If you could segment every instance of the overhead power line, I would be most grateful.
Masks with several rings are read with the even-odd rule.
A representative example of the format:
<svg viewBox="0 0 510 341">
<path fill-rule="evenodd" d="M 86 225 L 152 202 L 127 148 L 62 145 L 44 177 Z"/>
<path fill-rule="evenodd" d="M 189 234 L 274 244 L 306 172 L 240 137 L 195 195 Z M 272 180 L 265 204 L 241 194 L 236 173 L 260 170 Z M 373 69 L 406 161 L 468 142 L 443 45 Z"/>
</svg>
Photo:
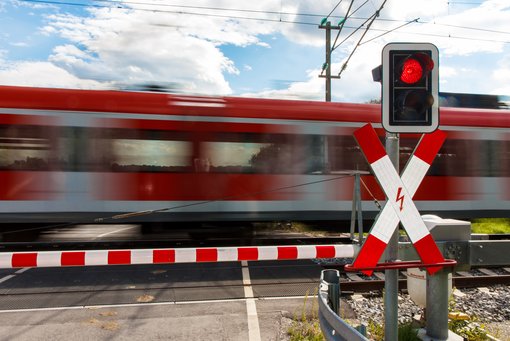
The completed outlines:
<svg viewBox="0 0 510 341">
<path fill-rule="evenodd" d="M 358 42 L 353 49 L 342 66 L 342 67 L 339 73 L 338 72 L 338 77 L 340 77 L 343 72 L 346 68 L 348 64 L 348 63 L 354 54 L 356 50 L 361 44 L 361 42 L 364 38 L 367 32 L 370 30 L 371 26 L 375 20 L 379 15 L 380 12 L 383 8 L 387 1 L 388 0 L 384 0 L 379 9 L 372 15 L 371 20 L 368 24 L 365 31 L 361 36 Z"/>
<path fill-rule="evenodd" d="M 317 22 L 312 22 L 288 20 L 254 17 L 209 13 L 172 10 L 155 9 L 124 7 L 116 7 L 109 5 L 103 5 L 91 3 L 82 3 L 61 1 L 49 0 L 17 0 L 22 2 L 33 3 L 47 4 L 63 6 L 86 7 L 97 8 L 120 9 L 135 11 L 186 15 L 190 15 L 206 17 L 212 17 L 228 19 L 258 21 L 311 26 L 317 26 Z M 449 34 L 438 34 L 410 32 L 401 32 L 404 34 L 424 36 L 429 36 L 446 38 L 499 43 L 510 44 L 509 40 L 487 39 L 471 37 L 466 37 Z M 211 7 L 204 7 L 192 6 L 202 10 L 234 11 L 269 14 L 288 14 L 275 11 L 265 11 L 217 8 Z M 510 32 L 483 29 L 450 25 L 454 27 L 473 30 L 506 34 L 510 34 Z M 288 13 L 289 15 L 304 16 L 322 16 L 317 14 L 293 13 Z M 385 32 L 392 31 L 387 29 L 371 28 L 372 31 Z M 448 24 L 443 24 L 431 22 L 424 22 L 418 21 L 418 23 L 427 24 L 443 25 L 448 26 Z M 377 20 L 388 21 L 393 21 L 408 22 L 398 20 L 381 18 Z M 123 3 L 128 4 L 128 2 L 120 1 L 110 1 L 118 5 Z M 347 26 L 346 24 L 343 28 L 352 29 L 359 29 L 359 27 Z M 172 5 L 184 8 L 186 6 L 178 5 Z M 146 5 L 151 5 L 156 6 L 156 4 L 151 4 L 143 3 Z M 351 19 L 365 19 L 351 17 Z M 104 2 L 102 1 L 93 0 L 97 2 Z M 366 19 L 372 19 L 371 17 Z"/>
<path fill-rule="evenodd" d="M 413 20 L 401 25 L 397 27 L 370 39 L 359 44 L 360 45 L 362 45 L 368 43 L 381 37 L 385 35 L 395 31 L 399 29 L 412 23 L 417 23 L 419 19 L 420 18 L 417 18 Z"/>
<path fill-rule="evenodd" d="M 118 0 L 91 0 L 91 1 L 103 3 L 110 3 L 134 5 L 140 5 L 175 8 L 200 9 L 219 11 L 235 12 L 254 13 L 269 14 L 288 15 L 323 18 L 324 14 L 308 13 L 284 12 L 280 11 L 257 10 L 249 9 L 242 9 L 218 7 L 204 6 L 178 5 L 161 3 L 163 4 L 130 1 Z M 453 27 L 457 28 L 481 31 L 491 32 L 505 34 L 510 34 L 510 32 L 473 27 L 464 26 L 447 24 L 435 22 L 420 21 L 419 23 Z M 408 20 L 403 20 L 384 18 L 376 18 L 375 21 L 380 21 L 399 22 L 408 23 Z M 345 17 L 332 15 L 335 9 L 340 5 L 343 0 L 341 0 L 325 18 L 332 18 L 341 19 Z M 366 20 L 369 18 L 349 16 L 350 19 L 359 20 Z M 357 12 L 369 0 L 367 0 L 352 13 L 353 14 Z M 458 3 L 449 1 L 449 3 Z"/>
<path fill-rule="evenodd" d="M 340 0 L 337 4 L 326 17 L 325 19 L 327 20 L 332 14 L 341 3 L 344 0 Z"/>
<path fill-rule="evenodd" d="M 337 33 L 337 35 L 333 43 L 333 47 L 331 48 L 331 52 L 332 52 L 339 46 L 336 46 L 337 41 L 341 33 L 343 26 L 344 28 L 345 23 L 347 20 L 349 18 L 354 14 L 368 2 L 368 0 L 364 1 L 357 9 L 356 8 L 352 14 L 350 14 L 350 10 L 354 2 L 354 0 L 351 0 L 351 2 L 346 13 L 344 18 L 341 23 Z"/>
</svg>

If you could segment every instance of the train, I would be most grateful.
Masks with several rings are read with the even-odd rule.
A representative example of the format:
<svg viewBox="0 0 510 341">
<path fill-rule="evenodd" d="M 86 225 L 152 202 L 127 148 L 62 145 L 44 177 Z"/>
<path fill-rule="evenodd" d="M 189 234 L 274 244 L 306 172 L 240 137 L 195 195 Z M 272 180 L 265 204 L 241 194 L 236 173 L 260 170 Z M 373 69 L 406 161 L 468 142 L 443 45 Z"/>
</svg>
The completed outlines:
<svg viewBox="0 0 510 341">
<path fill-rule="evenodd" d="M 32 223 L 56 224 L 60 223 L 117 221 L 125 223 L 245 222 L 268 221 L 326 221 L 349 220 L 351 215 L 355 174 L 360 173 L 363 217 L 373 218 L 381 211 L 376 202 L 384 202 L 385 198 L 353 136 L 355 130 L 368 122 L 372 123 L 383 141 L 385 133 L 381 126 L 381 110 L 378 104 L 343 103 L 234 97 L 203 96 L 142 91 L 88 90 L 0 86 L 0 231 Z M 510 206 L 510 110 L 502 109 L 440 107 L 440 128 L 447 133 L 447 139 L 414 197 L 420 213 L 452 218 L 508 217 Z M 420 134 L 400 134 L 400 166 L 404 166 L 420 138 Z"/>
</svg>

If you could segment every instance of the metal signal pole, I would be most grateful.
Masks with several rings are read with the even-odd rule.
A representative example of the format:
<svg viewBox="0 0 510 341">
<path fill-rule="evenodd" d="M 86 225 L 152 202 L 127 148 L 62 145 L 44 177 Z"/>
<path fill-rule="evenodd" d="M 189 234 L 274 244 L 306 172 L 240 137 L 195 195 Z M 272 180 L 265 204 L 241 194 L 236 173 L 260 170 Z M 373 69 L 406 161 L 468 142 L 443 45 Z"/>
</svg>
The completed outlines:
<svg viewBox="0 0 510 341">
<path fill-rule="evenodd" d="M 326 56 L 326 60 L 323 65 L 321 73 L 318 77 L 326 79 L 325 86 L 325 102 L 331 102 L 331 78 L 341 78 L 338 76 L 332 76 L 331 73 L 331 29 L 341 29 L 338 27 L 331 27 L 331 21 L 321 23 L 319 26 L 320 29 L 325 29 L 326 33 L 326 51 L 325 49 Z"/>
<path fill-rule="evenodd" d="M 384 301 L 385 323 L 385 340 L 398 340 L 398 270 L 385 270 L 385 290 Z M 397 172 L 400 173 L 399 168 L 399 150 L 400 142 L 398 133 L 388 133 L 387 131 L 385 145 L 387 153 Z M 399 229 L 397 228 L 388 243 L 385 254 L 385 262 L 395 262 L 398 258 L 398 249 Z"/>
</svg>

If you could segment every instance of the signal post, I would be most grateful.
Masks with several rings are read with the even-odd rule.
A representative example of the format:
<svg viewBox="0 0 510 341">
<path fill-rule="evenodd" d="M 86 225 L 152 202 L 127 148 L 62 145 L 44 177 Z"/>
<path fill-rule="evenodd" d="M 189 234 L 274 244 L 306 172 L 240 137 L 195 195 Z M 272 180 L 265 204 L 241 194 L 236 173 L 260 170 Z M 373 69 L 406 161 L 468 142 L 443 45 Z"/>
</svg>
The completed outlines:
<svg viewBox="0 0 510 341">
<path fill-rule="evenodd" d="M 355 136 L 387 197 L 386 205 L 377 218 L 368 236 L 352 266 L 346 266 L 347 271 L 357 270 L 368 274 L 376 268 L 385 269 L 385 340 L 398 340 L 398 272 L 395 268 L 416 267 L 426 267 L 428 272 L 427 281 L 427 334 L 422 336 L 424 340 L 456 340 L 455 336 L 448 332 L 448 308 L 447 285 L 448 271 L 441 267 L 451 266 L 456 263 L 445 260 L 430 235 L 411 199 L 425 173 L 444 140 L 444 133 L 432 134 L 439 127 L 438 48 L 431 43 L 389 43 L 382 49 L 382 65 L 372 71 L 375 80 L 382 83 L 381 123 L 386 132 L 386 153 L 378 147 L 379 141 L 374 131 L 364 127 L 355 132 Z M 398 176 L 399 166 L 399 133 L 420 133 L 428 135 L 421 140 L 400 179 Z M 398 261 L 398 227 L 400 219 L 423 263 L 406 264 Z M 385 249 L 385 262 L 382 266 L 376 263 Z M 389 160 L 384 160 L 383 153 L 388 155 Z M 397 170 L 389 171 L 388 164 Z"/>
<path fill-rule="evenodd" d="M 382 124 L 386 132 L 386 150 L 397 172 L 399 171 L 399 133 L 408 132 L 418 132 L 427 133 L 436 130 L 439 124 L 438 91 L 438 50 L 433 44 L 413 44 L 391 43 L 383 47 L 382 56 L 381 95 Z M 386 270 L 385 279 L 385 339 L 390 340 L 398 340 L 398 270 Z M 395 262 L 398 258 L 398 230 L 397 228 L 389 241 L 385 258 L 385 262 Z"/>
</svg>

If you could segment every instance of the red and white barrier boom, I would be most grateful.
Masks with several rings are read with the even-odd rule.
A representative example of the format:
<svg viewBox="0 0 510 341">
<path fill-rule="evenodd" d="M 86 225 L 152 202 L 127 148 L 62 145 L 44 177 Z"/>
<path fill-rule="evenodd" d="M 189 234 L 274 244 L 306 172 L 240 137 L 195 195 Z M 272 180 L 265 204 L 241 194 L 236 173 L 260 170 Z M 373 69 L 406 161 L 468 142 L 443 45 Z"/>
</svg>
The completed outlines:
<svg viewBox="0 0 510 341">
<path fill-rule="evenodd" d="M 381 257 L 400 220 L 423 263 L 428 264 L 445 263 L 444 259 L 412 200 L 413 197 L 430 166 L 446 138 L 446 134 L 438 129 L 432 133 L 424 135 L 407 164 L 400 178 L 385 150 L 374 129 L 371 125 L 367 124 L 353 133 L 384 192 L 388 199 L 386 204 L 376 220 L 366 240 L 353 264 L 351 269 L 357 269 L 370 276 L 374 270 L 366 268 L 374 268 Z M 428 273 L 432 274 L 441 269 L 441 266 L 427 268 Z"/>
<path fill-rule="evenodd" d="M 242 261 L 281 260 L 340 258 L 350 258 L 354 256 L 354 245 L 300 245 L 294 246 L 225 247 L 209 248 L 187 248 L 112 250 L 68 251 L 15 252 L 0 252 L 0 268 L 39 267 L 92 266 L 113 265 L 158 264 L 209 262 Z"/>
</svg>

